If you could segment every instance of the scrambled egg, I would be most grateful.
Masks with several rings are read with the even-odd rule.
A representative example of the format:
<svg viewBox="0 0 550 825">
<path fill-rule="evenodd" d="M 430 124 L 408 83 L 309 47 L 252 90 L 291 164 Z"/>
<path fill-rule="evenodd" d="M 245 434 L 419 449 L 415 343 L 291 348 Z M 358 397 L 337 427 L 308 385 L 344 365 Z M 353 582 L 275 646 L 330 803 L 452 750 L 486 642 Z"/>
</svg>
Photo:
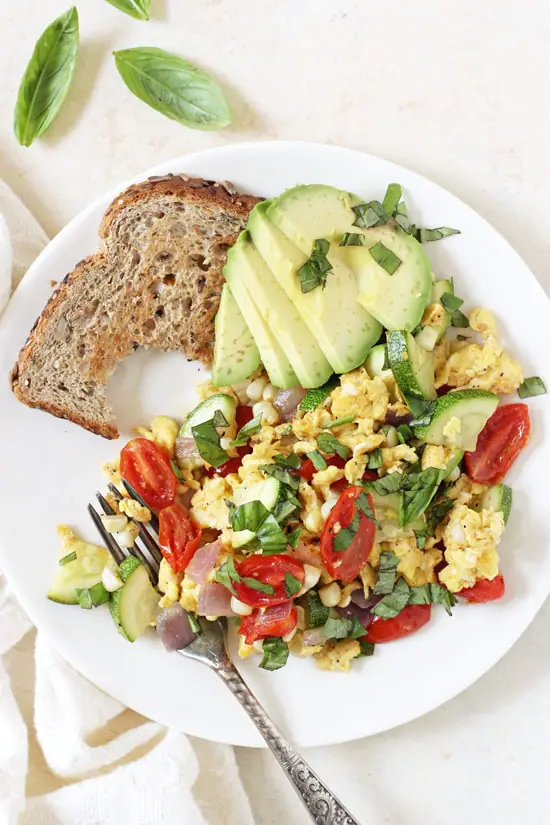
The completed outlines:
<svg viewBox="0 0 550 825">
<path fill-rule="evenodd" d="M 180 427 L 176 421 L 166 416 L 159 415 L 153 418 L 150 423 L 150 429 L 139 427 L 136 428 L 136 433 L 143 437 L 153 441 L 159 447 L 171 455 L 174 453 L 176 441 Z"/>
<path fill-rule="evenodd" d="M 398 470 L 402 467 L 402 462 L 415 463 L 418 459 L 415 449 L 406 444 L 401 444 L 395 447 L 382 448 L 382 465 L 388 472 L 392 472 Z"/>
<path fill-rule="evenodd" d="M 149 509 L 134 499 L 129 498 L 127 499 L 123 499 L 119 501 L 119 511 L 138 522 L 145 523 L 151 521 L 151 513 Z"/>
<path fill-rule="evenodd" d="M 443 557 L 442 551 L 436 549 L 426 550 L 420 550 L 416 544 L 415 536 L 403 536 L 393 541 L 384 541 L 381 548 L 386 551 L 393 551 L 400 560 L 396 570 L 402 574 L 409 586 L 421 586 L 436 581 L 434 569 L 441 561 Z"/>
<path fill-rule="evenodd" d="M 342 639 L 344 640 L 329 641 L 319 653 L 315 654 L 316 664 L 322 670 L 349 672 L 352 660 L 360 656 L 361 652 L 359 641 L 352 639 Z"/>
<path fill-rule="evenodd" d="M 295 419 L 292 423 L 292 429 L 297 438 L 301 440 L 305 440 L 317 437 L 321 431 L 333 420 L 333 416 L 325 409 L 321 407 L 308 412 L 301 418 Z"/>
<path fill-rule="evenodd" d="M 326 501 L 331 495 L 331 485 L 344 477 L 344 471 L 335 466 L 329 465 L 326 469 L 314 473 L 311 484 L 314 490 Z"/>
<path fill-rule="evenodd" d="M 288 643 L 289 648 L 292 653 L 301 657 L 309 657 L 314 655 L 323 650 L 323 644 L 315 645 L 305 645 L 303 642 L 304 631 L 299 629 Z"/>
<path fill-rule="evenodd" d="M 388 390 L 383 380 L 377 377 L 371 379 L 363 366 L 342 376 L 340 386 L 334 389 L 331 394 L 332 404 L 332 414 L 334 418 L 338 418 L 353 415 L 355 419 L 360 418 L 367 418 L 377 420 L 384 420 L 389 402 Z"/>
<path fill-rule="evenodd" d="M 321 510 L 322 505 L 315 491 L 306 481 L 302 479 L 299 486 L 298 497 L 302 504 L 301 519 L 308 532 L 313 536 L 320 536 L 324 525 L 324 519 Z"/>
<path fill-rule="evenodd" d="M 443 429 L 442 433 L 448 445 L 454 445 L 458 443 L 460 439 L 460 435 L 462 427 L 461 421 L 458 417 L 454 416 L 449 419 L 449 420 Z"/>
<path fill-rule="evenodd" d="M 434 468 L 444 470 L 447 466 L 453 452 L 452 448 L 427 444 L 423 452 L 421 462 L 421 469 L 425 470 L 429 468 Z"/>
<path fill-rule="evenodd" d="M 368 455 L 360 455 L 353 458 L 346 463 L 345 468 L 345 477 L 348 482 L 352 484 L 362 479 L 368 464 Z"/>
<path fill-rule="evenodd" d="M 178 601 L 180 597 L 180 586 L 182 578 L 182 574 L 174 572 L 166 560 L 163 558 L 160 563 L 158 589 L 164 594 L 160 601 L 159 606 L 163 608 L 171 607 L 174 603 Z"/>
<path fill-rule="evenodd" d="M 507 395 L 515 392 L 524 379 L 520 365 L 505 353 L 498 337 L 495 322 L 491 313 L 485 309 L 474 309 L 470 316 L 470 324 L 473 330 L 479 333 L 484 340 L 483 344 L 460 342 L 445 342 L 450 353 L 442 365 L 437 360 L 435 387 L 448 386 L 454 388 L 477 388 L 493 392 L 500 395 Z"/>
<path fill-rule="evenodd" d="M 104 566 L 109 564 L 111 557 L 107 550 L 103 547 L 98 546 L 80 539 L 74 531 L 67 525 L 60 524 L 56 529 L 61 541 L 61 558 L 75 552 L 78 560 L 85 572 L 91 573 L 100 572 Z"/>
<path fill-rule="evenodd" d="M 198 601 L 200 586 L 185 576 L 181 582 L 181 586 L 179 602 L 186 611 L 196 613 L 198 606 Z"/>
<path fill-rule="evenodd" d="M 249 484 L 256 482 L 263 481 L 265 477 L 259 468 L 266 464 L 272 463 L 274 456 L 283 452 L 277 433 L 273 427 L 263 426 L 259 432 L 252 438 L 253 448 L 252 453 L 244 456 L 241 466 L 238 471 L 238 475 L 242 482 Z"/>
<path fill-rule="evenodd" d="M 460 504 L 464 504 L 468 505 L 480 498 L 485 493 L 488 488 L 484 485 L 472 481 L 466 474 L 462 474 L 458 480 L 447 490 L 447 496 L 455 500 Z"/>
<path fill-rule="evenodd" d="M 502 513 L 489 510 L 475 511 L 463 504 L 458 504 L 453 508 L 443 533 L 445 548 L 444 556 L 447 566 L 438 574 L 441 581 L 451 592 L 457 592 L 465 588 L 473 586 L 478 578 L 494 579 L 499 571 L 499 557 L 496 547 L 504 530 L 504 521 Z"/>
<path fill-rule="evenodd" d="M 204 528 L 213 528 L 221 531 L 229 526 L 229 512 L 224 500 L 232 497 L 232 487 L 228 480 L 220 475 L 212 478 L 206 478 L 203 482 L 202 488 L 195 493 L 191 501 L 190 513 L 198 525 Z"/>
</svg>

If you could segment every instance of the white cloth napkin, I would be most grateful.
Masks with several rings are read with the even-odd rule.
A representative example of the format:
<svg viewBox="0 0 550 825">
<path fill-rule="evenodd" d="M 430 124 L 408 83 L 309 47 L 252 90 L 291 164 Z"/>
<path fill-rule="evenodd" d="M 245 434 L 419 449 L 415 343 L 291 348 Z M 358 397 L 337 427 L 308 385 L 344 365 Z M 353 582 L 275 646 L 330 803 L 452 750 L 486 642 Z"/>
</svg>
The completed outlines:
<svg viewBox="0 0 550 825">
<path fill-rule="evenodd" d="M 31 624 L 10 593 L 7 584 L 0 571 L 0 825 L 164 825 L 173 820 L 183 825 L 254 825 L 251 810 L 238 773 L 232 747 L 191 742 L 187 737 L 152 722 L 145 722 L 110 738 L 103 733 L 125 709 L 85 680 L 37 635 L 34 647 L 22 638 L 31 630 Z M 0 180 L 0 314 L 26 269 L 47 242 L 47 236 L 15 195 Z M 57 790 L 27 799 L 30 734 L 21 711 L 30 692 L 34 703 L 34 731 L 48 769 L 60 779 Z M 200 772 L 196 749 L 202 751 L 205 775 L 199 784 L 209 789 L 207 794 L 192 790 Z M 31 674 L 34 666 L 35 686 L 14 678 L 14 669 Z M 34 654 L 34 663 L 24 662 Z"/>
</svg>

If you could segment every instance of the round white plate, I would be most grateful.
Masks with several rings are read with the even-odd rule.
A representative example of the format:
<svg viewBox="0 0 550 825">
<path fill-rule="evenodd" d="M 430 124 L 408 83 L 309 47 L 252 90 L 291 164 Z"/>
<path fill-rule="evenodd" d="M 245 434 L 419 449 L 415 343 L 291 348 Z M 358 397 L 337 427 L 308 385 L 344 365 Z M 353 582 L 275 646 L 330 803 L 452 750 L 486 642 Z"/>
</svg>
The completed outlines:
<svg viewBox="0 0 550 825">
<path fill-rule="evenodd" d="M 100 467 L 117 453 L 123 442 L 111 443 L 66 422 L 16 403 L 5 379 L 28 332 L 51 292 L 50 279 L 60 280 L 82 258 L 96 249 L 98 225 L 108 204 L 126 185 L 122 184 L 72 221 L 41 254 L 22 282 L 0 323 L 0 493 L 0 564 L 30 618 L 69 662 L 103 690 L 146 716 L 190 734 L 236 745 L 259 746 L 263 742 L 243 711 L 218 678 L 205 667 L 164 651 L 153 632 L 132 645 L 116 634 L 107 608 L 89 612 L 48 602 L 45 596 L 58 556 L 57 523 L 68 522 L 93 541 L 97 540 L 85 507 L 103 481 Z M 439 608 L 429 625 L 411 638 L 378 648 L 373 657 L 356 662 L 350 675 L 320 671 L 312 660 L 292 659 L 287 667 L 273 674 L 259 670 L 256 657 L 237 665 L 272 717 L 298 746 L 315 746 L 346 741 L 376 733 L 416 718 L 455 696 L 492 667 L 521 635 L 550 591 L 550 558 L 547 534 L 547 483 L 550 460 L 550 399 L 542 397 L 528 401 L 532 417 L 532 439 L 507 479 L 514 489 L 514 508 L 501 546 L 502 566 L 507 582 L 506 598 L 490 606 L 457 606 L 451 619 Z M 140 176 L 179 171 L 214 179 L 233 181 L 241 191 L 271 197 L 298 183 L 325 183 L 356 192 L 367 199 L 381 198 L 389 181 L 402 183 L 410 213 L 419 225 L 459 227 L 463 234 L 426 246 L 436 274 L 454 277 L 457 294 L 464 298 L 466 308 L 481 304 L 494 310 L 508 350 L 521 361 L 527 375 L 545 375 L 550 349 L 550 303 L 526 265 L 494 229 L 462 202 L 433 183 L 398 166 L 358 152 L 322 145 L 282 142 L 230 146 L 176 159 Z M 112 379 L 111 395 L 124 440 L 129 438 L 132 427 L 160 413 L 181 417 L 193 404 L 193 388 L 202 370 L 180 356 L 140 352 L 129 358 Z"/>
</svg>

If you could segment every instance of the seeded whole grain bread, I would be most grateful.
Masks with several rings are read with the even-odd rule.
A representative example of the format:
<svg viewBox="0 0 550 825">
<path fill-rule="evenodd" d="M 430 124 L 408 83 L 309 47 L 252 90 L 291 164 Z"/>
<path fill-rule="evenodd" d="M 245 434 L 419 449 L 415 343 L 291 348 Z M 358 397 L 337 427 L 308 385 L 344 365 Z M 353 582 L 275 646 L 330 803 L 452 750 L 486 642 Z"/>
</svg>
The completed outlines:
<svg viewBox="0 0 550 825">
<path fill-rule="evenodd" d="M 101 223 L 99 252 L 79 263 L 57 288 L 35 324 L 10 375 L 13 391 L 21 402 L 67 419 L 107 438 L 118 438 L 118 429 L 104 392 L 111 374 L 128 354 L 140 347 L 182 352 L 190 359 L 198 359 L 208 365 L 212 362 L 215 318 L 218 309 L 227 251 L 245 226 L 251 208 L 259 200 L 249 195 L 239 195 L 232 185 L 179 175 L 151 178 L 126 190 L 111 204 Z"/>
</svg>

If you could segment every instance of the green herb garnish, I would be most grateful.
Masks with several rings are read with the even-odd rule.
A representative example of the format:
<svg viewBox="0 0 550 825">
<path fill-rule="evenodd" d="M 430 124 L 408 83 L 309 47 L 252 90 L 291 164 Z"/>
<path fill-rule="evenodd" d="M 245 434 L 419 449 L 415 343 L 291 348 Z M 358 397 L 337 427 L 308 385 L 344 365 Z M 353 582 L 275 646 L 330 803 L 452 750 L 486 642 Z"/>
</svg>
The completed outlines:
<svg viewBox="0 0 550 825">
<path fill-rule="evenodd" d="M 344 233 L 341 239 L 340 244 L 341 247 L 352 246 L 367 246 L 372 241 L 369 237 L 363 234 L 359 233 Z"/>
<path fill-rule="evenodd" d="M 447 311 L 452 313 L 457 310 L 463 305 L 464 301 L 457 296 L 452 293 L 443 293 L 440 299 L 440 302 Z"/>
<path fill-rule="evenodd" d="M 377 199 L 369 202 L 363 203 L 352 207 L 356 217 L 352 225 L 362 228 L 368 228 L 383 225 L 387 223 L 389 219 L 389 215 L 385 211 L 383 206 Z"/>
<path fill-rule="evenodd" d="M 457 598 L 446 588 L 438 583 L 433 583 L 418 587 L 411 587 L 409 599 L 408 603 L 412 605 L 427 604 L 442 604 L 449 616 L 453 614 L 451 609 L 457 602 Z"/>
<path fill-rule="evenodd" d="M 246 530 L 256 532 L 265 521 L 269 514 L 269 512 L 263 503 L 257 500 L 245 502 L 245 503 L 237 507 L 230 508 L 229 519 L 231 527 L 235 532 Z"/>
<path fill-rule="evenodd" d="M 394 274 L 402 263 L 401 259 L 391 250 L 381 242 L 379 242 L 369 248 L 369 252 L 372 258 L 390 275 Z"/>
<path fill-rule="evenodd" d="M 280 454 L 274 455 L 274 462 L 281 466 L 294 469 L 299 469 L 301 465 L 301 461 L 297 455 L 293 453 L 291 453 L 287 456 Z"/>
<path fill-rule="evenodd" d="M 311 460 L 316 471 L 322 471 L 326 469 L 328 465 L 324 458 L 318 450 L 315 450 L 307 453 L 307 458 Z"/>
<path fill-rule="evenodd" d="M 518 396 L 523 399 L 544 394 L 547 392 L 546 387 L 542 379 L 538 376 L 534 376 L 525 379 L 518 389 Z"/>
<path fill-rule="evenodd" d="M 435 468 L 429 468 L 423 471 L 407 473 L 404 478 L 404 482 L 401 488 L 402 494 L 399 512 L 399 526 L 403 527 L 417 519 L 424 512 L 435 495 L 445 472 Z"/>
<path fill-rule="evenodd" d="M 263 669 L 270 671 L 274 671 L 279 669 L 286 665 L 289 654 L 288 644 L 281 638 L 277 637 L 268 637 L 263 640 L 263 657 L 259 666 Z"/>
<path fill-rule="evenodd" d="M 451 318 L 451 326 L 457 328 L 465 328 L 469 327 L 469 321 L 467 317 L 459 310 L 457 310 L 452 313 Z"/>
<path fill-rule="evenodd" d="M 308 293 L 321 285 L 323 288 L 326 282 L 327 275 L 333 268 L 332 264 L 328 261 L 327 255 L 330 247 L 330 242 L 322 238 L 314 241 L 314 247 L 309 259 L 297 272 L 302 293 Z"/>
<path fill-rule="evenodd" d="M 287 539 L 287 543 L 292 549 L 296 549 L 302 531 L 302 527 L 299 527 L 287 534 L 286 539 Z"/>
<path fill-rule="evenodd" d="M 337 419 L 325 425 L 325 429 L 333 429 L 339 426 L 345 425 L 346 424 L 351 423 L 355 420 L 353 415 L 348 415 L 350 416 L 345 416 Z"/>
<path fill-rule="evenodd" d="M 306 595 L 307 603 L 307 609 L 306 614 L 307 616 L 308 628 L 313 628 L 322 627 L 328 619 L 329 615 L 329 608 L 322 604 L 318 592 L 314 590 L 310 590 Z"/>
<path fill-rule="evenodd" d="M 293 467 L 286 467 L 278 463 L 272 463 L 274 464 L 262 465 L 258 468 L 265 473 L 265 474 L 273 477 L 281 483 L 289 488 L 294 492 L 298 491 L 300 480 Z"/>
<path fill-rule="evenodd" d="M 328 455 L 332 455 L 336 454 L 344 460 L 348 459 L 351 453 L 350 448 L 342 444 L 331 432 L 324 431 L 319 434 L 317 440 L 317 444 L 320 451 Z"/>
<path fill-rule="evenodd" d="M 388 619 L 393 618 L 399 614 L 408 603 L 410 594 L 410 588 L 403 578 L 398 578 L 391 593 L 385 596 L 373 607 L 371 612 L 375 615 L 383 619 Z"/>
<path fill-rule="evenodd" d="M 361 651 L 361 656 L 372 656 L 375 649 L 375 645 L 363 639 L 359 639 L 359 643 Z"/>
<path fill-rule="evenodd" d="M 455 502 L 449 498 L 443 498 L 431 506 L 427 513 L 427 522 L 426 526 L 427 534 L 431 536 L 435 534 L 435 530 L 437 526 L 444 518 L 453 507 Z"/>
<path fill-rule="evenodd" d="M 196 634 L 198 634 L 202 632 L 201 626 L 197 615 L 191 612 L 186 611 L 188 620 L 192 631 Z"/>
<path fill-rule="evenodd" d="M 405 475 L 399 472 L 394 472 L 373 481 L 367 481 L 363 482 L 363 487 L 368 490 L 372 490 L 378 495 L 382 496 L 399 491 L 403 485 L 405 480 Z"/>
<path fill-rule="evenodd" d="M 87 609 L 98 606 L 109 601 L 110 595 L 108 591 L 105 588 L 102 582 L 98 582 L 91 587 L 82 589 L 78 588 L 75 589 L 76 594 L 80 607 Z"/>
<path fill-rule="evenodd" d="M 111 5 L 136 19 L 147 21 L 150 16 L 150 0 L 107 0 Z"/>
<path fill-rule="evenodd" d="M 388 185 L 383 202 L 384 211 L 390 216 L 396 215 L 395 214 L 402 196 L 402 188 L 400 184 L 392 183 Z"/>
<path fill-rule="evenodd" d="M 302 584 L 299 579 L 287 572 L 285 575 L 285 594 L 289 600 L 298 593 L 302 588 Z"/>
<path fill-rule="evenodd" d="M 249 438 L 260 431 L 262 424 L 262 413 L 251 420 L 241 428 L 236 437 L 230 443 L 230 447 L 238 447 L 247 445 Z"/>
<path fill-rule="evenodd" d="M 256 533 L 256 538 L 261 546 L 263 555 L 270 555 L 285 552 L 288 543 L 288 539 L 274 515 L 270 513 L 260 526 Z"/>
<path fill-rule="evenodd" d="M 256 591 L 271 595 L 275 593 L 274 587 L 272 585 L 262 582 L 255 578 L 251 577 L 242 577 L 242 583 L 252 589 Z"/>
<path fill-rule="evenodd" d="M 383 596 L 392 592 L 396 581 L 397 573 L 397 567 L 399 563 L 399 559 L 394 552 L 383 551 L 380 555 L 380 559 L 376 584 L 374 590 L 374 594 Z"/>
<path fill-rule="evenodd" d="M 237 593 L 233 585 L 233 582 L 241 583 L 242 579 L 235 568 L 233 557 L 229 557 L 225 563 L 221 565 L 219 569 L 216 572 L 215 577 L 216 581 L 223 585 L 233 593 L 237 597 Z"/>
<path fill-rule="evenodd" d="M 402 424 L 397 426 L 397 433 L 399 441 L 402 444 L 408 443 L 414 435 L 414 434 L 409 424 Z"/>
<path fill-rule="evenodd" d="M 408 423 L 411 428 L 429 425 L 432 419 L 436 407 L 437 401 L 433 400 L 428 401 L 423 399 L 416 398 L 410 395 L 405 395 L 405 401 L 411 412 L 414 416 L 413 420 Z"/>
<path fill-rule="evenodd" d="M 322 635 L 330 639 L 359 638 L 365 634 L 365 629 L 355 616 L 352 620 L 341 617 L 337 617 L 329 616 L 322 628 Z"/>
<path fill-rule="evenodd" d="M 64 566 L 76 560 L 77 556 L 76 552 L 71 552 L 63 557 L 59 560 L 59 564 L 60 566 Z"/>
<path fill-rule="evenodd" d="M 191 432 L 196 444 L 199 454 L 207 463 L 216 468 L 220 466 L 230 459 L 230 455 L 220 446 L 220 436 L 216 429 L 223 427 L 227 427 L 228 423 L 220 410 L 216 410 L 212 419 L 201 423 L 191 428 Z"/>
<path fill-rule="evenodd" d="M 420 228 L 415 228 L 415 238 L 421 243 L 433 242 L 452 235 L 461 234 L 459 230 L 446 227 L 440 227 L 432 229 Z"/>
<path fill-rule="evenodd" d="M 381 448 L 376 448 L 369 454 L 368 465 L 368 470 L 375 470 L 381 468 L 383 463 L 382 453 Z"/>
</svg>

